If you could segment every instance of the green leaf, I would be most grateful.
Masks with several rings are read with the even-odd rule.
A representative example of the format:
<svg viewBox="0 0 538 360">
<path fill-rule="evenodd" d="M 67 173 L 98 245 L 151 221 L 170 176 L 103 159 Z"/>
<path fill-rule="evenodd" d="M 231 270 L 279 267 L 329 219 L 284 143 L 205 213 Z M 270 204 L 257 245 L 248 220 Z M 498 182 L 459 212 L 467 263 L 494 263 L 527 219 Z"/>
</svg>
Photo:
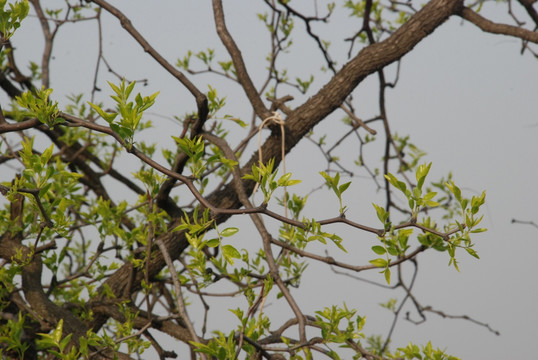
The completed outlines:
<svg viewBox="0 0 538 360">
<path fill-rule="evenodd" d="M 185 233 L 185 235 L 187 239 L 191 246 L 192 246 L 197 249 L 198 249 L 201 244 L 200 239 L 196 236 L 194 236 L 188 233 Z"/>
<path fill-rule="evenodd" d="M 465 249 L 469 255 L 470 255 L 478 259 L 479 259 L 479 257 L 475 250 L 471 249 L 473 248 L 466 248 Z"/>
<path fill-rule="evenodd" d="M 65 122 L 65 120 L 59 117 L 58 103 L 50 101 L 49 97 L 53 90 L 50 88 L 46 89 L 43 87 L 40 89 L 35 89 L 32 91 L 27 91 L 16 97 L 17 104 L 29 111 L 24 115 L 31 117 L 35 117 L 42 123 L 52 128 L 57 124 Z M 1 13 L 0 11 L 0 23 L 1 21 Z"/>
<path fill-rule="evenodd" d="M 391 272 L 389 268 L 386 268 L 384 271 L 384 273 L 387 284 L 390 284 L 391 276 Z"/>
<path fill-rule="evenodd" d="M 340 194 L 341 194 L 350 186 L 351 182 L 346 182 L 348 183 L 345 183 L 341 185 L 340 185 L 338 189 Z"/>
<path fill-rule="evenodd" d="M 440 205 L 438 202 L 434 201 L 425 201 L 424 204 L 425 206 L 430 207 L 436 207 Z"/>
<path fill-rule="evenodd" d="M 290 173 L 286 173 L 279 178 L 278 182 L 278 186 L 285 186 L 285 185 L 290 178 L 292 174 Z"/>
<path fill-rule="evenodd" d="M 45 150 L 41 156 L 41 163 L 43 166 L 47 164 L 51 158 L 54 146 L 55 145 L 51 145 L 50 147 Z"/>
<path fill-rule="evenodd" d="M 124 99 L 125 97 L 125 99 L 129 98 L 129 97 L 131 93 L 134 88 L 136 82 L 134 81 L 132 81 L 127 87 L 125 91 Z M 125 80 L 123 80 L 123 84 L 121 85 L 124 85 Z"/>
<path fill-rule="evenodd" d="M 314 236 L 310 236 L 308 239 L 309 242 L 312 241 L 316 240 L 319 241 L 324 244 L 327 244 L 326 240 L 323 236 L 319 235 L 312 235 Z"/>
<path fill-rule="evenodd" d="M 388 246 L 390 247 L 387 247 L 387 251 L 390 255 L 394 256 L 398 256 L 399 255 L 399 251 L 396 247 L 392 246 Z"/>
<path fill-rule="evenodd" d="M 63 319 L 60 319 L 56 328 L 53 332 L 52 335 L 52 339 L 56 342 L 54 343 L 59 344 L 60 343 L 63 330 Z"/>
<path fill-rule="evenodd" d="M 268 295 L 271 290 L 273 286 L 274 281 L 272 277 L 271 277 L 269 273 L 264 281 L 265 286 L 263 295 L 266 296 Z"/>
<path fill-rule="evenodd" d="M 428 174 L 432 164 L 431 161 L 428 165 L 424 164 L 420 165 L 417 169 L 416 176 L 417 182 L 417 187 L 421 190 L 426 177 Z"/>
<path fill-rule="evenodd" d="M 232 265 L 234 264 L 234 258 L 238 259 L 242 257 L 241 256 L 238 250 L 234 247 L 230 245 L 223 245 L 221 248 L 223 257 L 224 257 L 226 261 Z"/>
<path fill-rule="evenodd" d="M 277 183 L 278 186 L 291 186 L 297 184 L 301 182 L 301 180 L 294 179 L 290 179 L 290 178 L 292 174 L 290 173 L 288 173 L 280 177 Z"/>
<path fill-rule="evenodd" d="M 283 186 L 292 186 L 298 184 L 302 182 L 302 180 L 296 179 L 291 179 Z"/>
<path fill-rule="evenodd" d="M 384 247 L 377 245 L 375 246 L 373 246 L 372 249 L 376 254 L 380 255 L 384 255 L 386 253 L 386 249 Z"/>
<path fill-rule="evenodd" d="M 230 117 L 229 119 L 237 124 L 243 128 L 245 128 L 249 125 L 240 119 L 234 117 Z"/>
<path fill-rule="evenodd" d="M 405 183 L 398 180 L 397 179 L 395 176 L 390 173 L 389 173 L 385 175 L 385 177 L 389 182 L 391 184 L 395 187 L 400 190 L 408 197 L 408 193 L 406 184 Z"/>
<path fill-rule="evenodd" d="M 380 258 L 372 260 L 368 261 L 373 265 L 377 267 L 386 267 L 388 264 L 387 260 Z"/>
<path fill-rule="evenodd" d="M 380 221 L 384 224 L 388 218 L 389 214 L 390 213 L 386 212 L 384 208 L 374 203 L 372 203 L 372 204 L 376 210 L 377 216 Z"/>
<path fill-rule="evenodd" d="M 114 92 L 119 96 L 122 94 L 122 90 L 114 84 L 111 82 L 107 81 L 107 82 Z M 123 88 L 125 83 L 124 79 L 123 78 L 122 85 Z"/>
<path fill-rule="evenodd" d="M 426 201 L 432 200 L 437 194 L 437 192 L 428 192 L 428 193 L 424 195 L 423 200 Z"/>
<path fill-rule="evenodd" d="M 225 229 L 219 234 L 223 237 L 228 237 L 232 236 L 238 232 L 239 230 L 238 228 L 234 227 L 230 227 Z"/>
<path fill-rule="evenodd" d="M 420 199 L 421 198 L 422 192 L 420 188 L 419 187 L 415 187 L 413 190 L 413 195 L 416 199 Z"/>
<path fill-rule="evenodd" d="M 230 159 L 228 159 L 222 156 L 220 156 L 219 159 L 220 162 L 229 167 L 232 168 L 238 165 L 238 162 Z"/>
<path fill-rule="evenodd" d="M 329 234 L 328 236 L 339 249 L 347 253 L 347 250 L 343 247 L 342 243 L 342 239 L 335 234 Z"/>
<path fill-rule="evenodd" d="M 109 123 L 113 123 L 112 122 L 116 117 L 119 114 L 117 113 L 108 113 L 101 109 L 102 108 L 90 102 L 87 103 L 103 118 L 103 119 Z"/>
<path fill-rule="evenodd" d="M 216 247 L 220 244 L 220 240 L 217 238 L 213 238 L 215 239 L 211 239 L 206 242 L 206 244 L 208 247 L 212 247 L 212 248 Z"/>
<path fill-rule="evenodd" d="M 326 183 L 333 191 L 337 192 L 337 189 L 335 185 L 335 181 L 338 185 L 339 173 L 336 173 L 334 180 L 330 175 L 323 171 L 319 174 L 325 179 Z"/>
<path fill-rule="evenodd" d="M 452 181 L 449 182 L 445 184 L 447 186 L 451 193 L 453 193 L 455 197 L 460 203 L 462 202 L 461 191 Z"/>
</svg>

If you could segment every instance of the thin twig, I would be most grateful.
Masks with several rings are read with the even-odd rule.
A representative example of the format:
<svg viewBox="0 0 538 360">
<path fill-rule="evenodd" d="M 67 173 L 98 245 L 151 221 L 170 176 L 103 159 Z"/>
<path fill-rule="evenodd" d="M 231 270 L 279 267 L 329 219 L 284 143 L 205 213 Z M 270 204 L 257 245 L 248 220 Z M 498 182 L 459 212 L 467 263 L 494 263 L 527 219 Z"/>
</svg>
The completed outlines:
<svg viewBox="0 0 538 360">
<path fill-rule="evenodd" d="M 155 242 L 158 246 L 168 267 L 170 273 L 173 280 L 174 287 L 176 294 L 176 299 L 178 311 L 182 318 L 194 341 L 200 343 L 201 341 L 197 334 L 191 321 L 188 315 L 184 301 L 181 289 L 181 284 L 175 268 L 171 258 L 165 245 L 161 239 L 156 239 Z M 202 359 L 207 359 L 204 353 L 200 353 Z"/>
</svg>

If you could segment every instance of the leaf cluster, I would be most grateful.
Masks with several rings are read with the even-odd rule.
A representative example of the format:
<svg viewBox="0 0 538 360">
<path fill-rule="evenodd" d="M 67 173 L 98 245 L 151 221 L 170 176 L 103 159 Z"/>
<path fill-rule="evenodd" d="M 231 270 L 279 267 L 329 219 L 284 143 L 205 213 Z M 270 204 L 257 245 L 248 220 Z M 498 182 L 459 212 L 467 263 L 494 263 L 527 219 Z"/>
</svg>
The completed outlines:
<svg viewBox="0 0 538 360">
<path fill-rule="evenodd" d="M 265 165 L 264 163 L 254 164 L 251 169 L 251 174 L 245 174 L 242 179 L 251 180 L 259 184 L 261 190 L 264 196 L 263 204 L 267 204 L 271 198 L 275 190 L 279 187 L 285 187 L 294 185 L 300 183 L 300 180 L 291 179 L 292 173 L 287 173 L 283 175 L 277 180 L 275 180 L 278 169 L 274 169 L 274 159 L 270 159 Z"/>
<path fill-rule="evenodd" d="M 88 102 L 92 109 L 109 124 L 110 128 L 123 139 L 128 150 L 134 145 L 134 136 L 135 132 L 138 128 L 144 112 L 154 104 L 159 91 L 149 96 L 142 97 L 139 92 L 135 97 L 135 101 L 128 101 L 136 83 L 134 81 L 127 85 L 124 78 L 119 87 L 109 81 L 108 83 L 116 95 L 111 95 L 111 97 L 116 103 L 116 111 L 112 112 L 105 111 L 101 106 Z M 114 121 L 119 114 L 120 116 L 120 122 Z"/>
<path fill-rule="evenodd" d="M 22 21 L 25 19 L 29 12 L 29 5 L 28 0 L 17 1 L 14 3 L 8 3 L 7 0 L 0 0 L 0 31 L 2 35 L 2 42 L 10 38 L 14 33 L 20 26 Z M 6 4 L 9 4 L 9 9 L 5 9 Z"/>
<path fill-rule="evenodd" d="M 54 91 L 50 88 L 47 89 L 43 88 L 40 90 L 26 91 L 16 98 L 17 104 L 28 111 L 24 114 L 28 117 L 35 117 L 42 123 L 52 128 L 56 125 L 64 122 L 65 120 L 59 116 L 58 103 L 50 101 L 49 96 Z"/>
</svg>

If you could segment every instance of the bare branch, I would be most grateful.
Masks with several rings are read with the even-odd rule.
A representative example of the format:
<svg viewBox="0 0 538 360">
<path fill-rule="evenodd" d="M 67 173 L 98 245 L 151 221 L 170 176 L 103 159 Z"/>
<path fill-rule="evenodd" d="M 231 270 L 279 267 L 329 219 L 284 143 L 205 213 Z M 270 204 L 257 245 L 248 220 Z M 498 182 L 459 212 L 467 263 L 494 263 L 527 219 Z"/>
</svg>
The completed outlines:
<svg viewBox="0 0 538 360">
<path fill-rule="evenodd" d="M 490 32 L 488 33 L 507 35 L 519 38 L 526 41 L 532 42 L 538 44 L 538 33 L 524 29 L 520 27 L 504 24 L 495 23 L 483 17 L 469 8 L 463 8 L 459 16 L 475 25 L 485 32 Z"/>
<path fill-rule="evenodd" d="M 257 115 L 260 119 L 264 119 L 272 115 L 271 114 L 263 103 L 247 71 L 241 52 L 227 29 L 225 22 L 223 9 L 221 0 L 213 0 L 213 9 L 217 32 L 223 44 L 228 51 L 232 59 L 235 68 L 237 72 L 237 78 Z"/>
<path fill-rule="evenodd" d="M 198 108 L 198 116 L 203 122 L 207 118 L 208 110 L 207 98 L 183 73 L 178 70 L 163 57 L 160 53 L 156 51 L 142 35 L 138 31 L 132 24 L 131 22 L 121 11 L 104 0 L 92 0 L 92 2 L 102 7 L 118 19 L 125 30 L 141 45 L 145 52 L 146 52 L 151 56 L 166 70 L 186 87 L 191 93 L 195 97 Z"/>
</svg>

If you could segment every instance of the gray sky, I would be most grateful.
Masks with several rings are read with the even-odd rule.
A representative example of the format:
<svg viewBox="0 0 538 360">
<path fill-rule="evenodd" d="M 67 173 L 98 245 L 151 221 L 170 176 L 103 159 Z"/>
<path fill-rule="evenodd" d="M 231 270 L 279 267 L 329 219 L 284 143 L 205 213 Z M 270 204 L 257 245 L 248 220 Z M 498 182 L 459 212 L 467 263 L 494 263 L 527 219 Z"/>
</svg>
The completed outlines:
<svg viewBox="0 0 538 360">
<path fill-rule="evenodd" d="M 536 109 L 538 93 L 538 69 L 536 60 L 528 54 L 520 55 L 520 41 L 506 37 L 484 34 L 477 28 L 454 17 L 403 58 L 399 85 L 387 95 L 388 114 L 393 130 L 403 135 L 409 134 L 416 145 L 428 153 L 425 161 L 433 161 L 430 179 L 437 180 L 452 170 L 456 182 L 469 196 L 487 190 L 484 226 L 490 230 L 474 238 L 480 261 L 461 253 L 459 257 L 461 273 L 448 266 L 448 256 L 431 251 L 419 256 L 420 273 L 415 293 L 420 302 L 451 315 L 467 315 L 500 331 L 502 336 L 496 336 L 484 328 L 467 321 L 444 319 L 430 313 L 427 322 L 418 327 L 400 319 L 391 347 L 405 346 L 409 341 L 424 345 L 429 339 L 436 346 L 464 359 L 485 359 L 532 358 L 537 352 L 538 295 L 537 280 L 538 229 L 509 223 L 511 219 L 538 220 L 537 161 L 538 119 Z M 195 53 L 208 47 L 215 48 L 219 60 L 227 57 L 215 34 L 208 1 L 185 1 L 144 1 L 112 2 L 129 16 L 139 31 L 173 64 L 190 49 Z M 153 112 L 165 116 L 182 115 L 195 109 L 193 100 L 186 90 L 161 69 L 124 33 L 117 21 L 106 15 L 104 26 L 105 55 L 115 69 L 131 79 L 149 78 L 149 86 L 135 88 L 146 95 L 161 90 Z M 299 304 L 310 311 L 344 301 L 367 317 L 366 334 L 386 334 L 392 317 L 376 304 L 392 297 L 400 299 L 403 293 L 386 291 L 341 277 L 335 277 L 325 290 L 319 292 L 318 275 L 329 273 L 324 265 L 314 267 L 302 283 L 305 293 L 298 296 Z M 66 26 L 59 35 L 51 75 L 54 95 L 59 102 L 70 93 L 89 93 L 96 56 L 95 22 Z M 257 86 L 265 75 L 266 35 L 255 14 L 260 11 L 255 1 L 224 1 L 229 28 L 238 43 Z M 302 27 L 297 23 L 295 47 L 281 59 L 291 75 L 305 78 L 314 73 L 316 89 L 322 86 L 327 75 L 320 72 L 319 54 L 311 39 L 304 39 Z M 349 216 L 355 216 L 363 223 L 379 226 L 371 202 L 382 201 L 369 179 L 356 177 L 346 196 Z M 305 163 L 304 153 L 318 154 L 316 148 L 304 140 L 287 159 L 288 171 L 305 180 L 298 193 L 322 183 L 317 171 L 324 170 L 324 163 Z M 190 78 L 204 92 L 209 81 L 226 97 L 228 105 L 224 111 L 250 121 L 249 109 L 238 86 L 202 75 Z M 34 39 L 36 19 L 31 17 L 14 37 L 19 63 L 40 59 L 41 45 Z M 365 119 L 377 112 L 376 79 L 365 80 L 354 93 L 355 105 Z M 340 234 L 364 263 L 373 256 L 369 248 L 376 242 L 373 236 L 346 229 Z M 312 195 L 308 216 L 327 218 L 337 215 L 337 200 L 330 196 Z M 157 129 L 147 131 L 144 138 L 173 144 L 163 136 L 180 130 L 172 122 L 154 116 Z M 352 20 L 343 16 L 332 21 L 326 34 L 336 39 L 351 36 Z M 337 127 L 341 114 L 315 128 L 316 137 Z M 331 46 L 340 57 L 338 63 L 344 63 L 347 44 L 334 42 Z M 506 6 L 490 4 L 484 10 L 502 18 Z M 369 160 L 372 166 L 380 166 L 381 153 L 371 150 Z M 107 101 L 110 90 L 103 86 L 100 100 Z M 357 149 L 342 147 L 342 158 Z M 366 277 L 382 281 L 382 276 L 373 272 Z M 102 68 L 102 78 L 117 82 Z M 301 104 L 301 97 L 296 95 L 294 105 Z M 338 254 L 334 246 L 330 253 Z"/>
</svg>

